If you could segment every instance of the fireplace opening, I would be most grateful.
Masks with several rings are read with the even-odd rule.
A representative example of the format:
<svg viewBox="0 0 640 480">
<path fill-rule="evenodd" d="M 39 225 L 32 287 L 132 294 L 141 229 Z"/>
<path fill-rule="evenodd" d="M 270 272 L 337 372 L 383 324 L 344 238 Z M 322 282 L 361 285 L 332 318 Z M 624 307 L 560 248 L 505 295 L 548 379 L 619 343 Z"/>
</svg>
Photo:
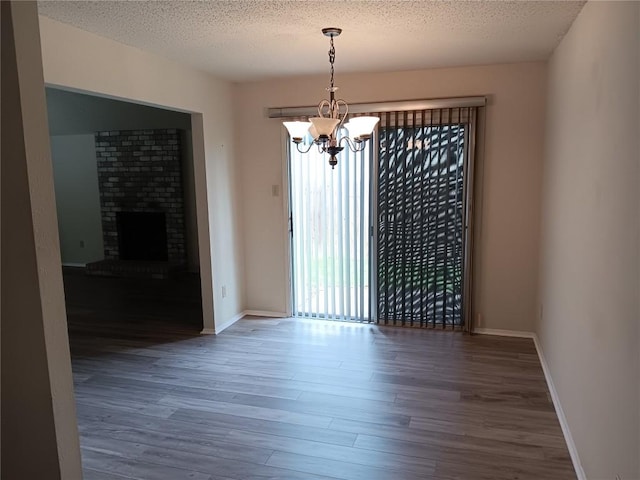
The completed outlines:
<svg viewBox="0 0 640 480">
<path fill-rule="evenodd" d="M 116 218 L 120 260 L 159 261 L 168 261 L 168 249 L 165 213 L 160 212 L 116 212 Z"/>
</svg>

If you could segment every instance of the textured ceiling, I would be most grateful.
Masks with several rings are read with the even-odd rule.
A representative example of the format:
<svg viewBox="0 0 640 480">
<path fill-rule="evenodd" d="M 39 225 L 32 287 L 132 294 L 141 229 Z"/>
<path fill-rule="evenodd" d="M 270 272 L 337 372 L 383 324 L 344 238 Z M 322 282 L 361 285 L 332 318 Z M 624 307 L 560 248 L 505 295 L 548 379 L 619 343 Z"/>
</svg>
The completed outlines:
<svg viewBox="0 0 640 480">
<path fill-rule="evenodd" d="M 584 1 L 371 1 L 349 0 L 326 1 L 214 0 L 203 1 L 39 1 L 39 11 L 43 15 L 114 40 L 192 65 L 230 80 L 241 81 L 282 76 L 328 72 L 328 39 L 320 33 L 322 27 L 335 26 L 343 29 L 342 35 L 336 39 L 336 72 L 405 70 L 438 67 L 546 60 L 584 5 Z"/>
</svg>

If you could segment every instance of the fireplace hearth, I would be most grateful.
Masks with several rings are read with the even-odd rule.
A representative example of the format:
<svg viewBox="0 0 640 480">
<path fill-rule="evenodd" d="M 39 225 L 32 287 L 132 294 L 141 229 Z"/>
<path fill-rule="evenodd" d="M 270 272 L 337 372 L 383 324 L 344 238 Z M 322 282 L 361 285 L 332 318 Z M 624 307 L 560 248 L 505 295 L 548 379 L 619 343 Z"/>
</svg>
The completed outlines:
<svg viewBox="0 0 640 480">
<path fill-rule="evenodd" d="M 161 212 L 116 212 L 116 219 L 120 260 L 159 261 L 168 261 L 167 240 L 165 214 Z"/>
</svg>

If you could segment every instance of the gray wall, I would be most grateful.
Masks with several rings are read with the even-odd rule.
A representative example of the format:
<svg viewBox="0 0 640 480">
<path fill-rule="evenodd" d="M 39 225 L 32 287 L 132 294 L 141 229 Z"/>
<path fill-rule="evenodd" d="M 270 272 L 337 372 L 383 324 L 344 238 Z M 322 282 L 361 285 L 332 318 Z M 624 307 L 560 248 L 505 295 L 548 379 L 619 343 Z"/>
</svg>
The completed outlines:
<svg viewBox="0 0 640 480">
<path fill-rule="evenodd" d="M 640 173 L 639 126 L 639 30 L 640 2 L 596 2 L 587 3 L 552 56 L 549 66 L 546 145 L 541 232 L 540 316 L 536 331 L 585 473 L 588 479 L 640 479 L 640 466 L 638 462 L 640 409 L 639 324 Z"/>
<path fill-rule="evenodd" d="M 187 264 L 190 272 L 199 272 L 199 256 L 197 232 L 197 228 L 195 188 L 195 178 L 194 165 L 192 160 L 193 156 L 193 149 L 192 134 L 191 130 L 182 130 L 180 139 L 182 148 L 182 171 L 184 202 L 185 227 L 187 234 L 185 238 L 186 246 Z"/>
<path fill-rule="evenodd" d="M 83 265 L 104 258 L 103 239 L 95 146 L 94 134 L 83 134 L 81 135 L 69 135 L 51 136 L 51 149 L 54 168 L 54 179 L 60 240 L 63 263 Z"/>
<path fill-rule="evenodd" d="M 72 135 L 85 133 L 92 134 L 97 131 L 172 128 L 187 130 L 191 129 L 190 115 L 169 110 L 100 97 L 88 95 L 47 87 L 46 92 L 48 116 L 50 131 L 50 135 Z"/>
<path fill-rule="evenodd" d="M 182 130 L 183 148 L 182 155 L 185 204 L 187 262 L 190 271 L 199 271 L 199 265 L 193 170 L 193 161 L 191 141 L 191 119 L 189 114 L 72 92 L 47 87 L 46 93 L 52 152 L 62 260 L 63 264 L 81 265 L 104 258 L 100 214 L 94 136 L 95 131 L 174 128 Z"/>
</svg>

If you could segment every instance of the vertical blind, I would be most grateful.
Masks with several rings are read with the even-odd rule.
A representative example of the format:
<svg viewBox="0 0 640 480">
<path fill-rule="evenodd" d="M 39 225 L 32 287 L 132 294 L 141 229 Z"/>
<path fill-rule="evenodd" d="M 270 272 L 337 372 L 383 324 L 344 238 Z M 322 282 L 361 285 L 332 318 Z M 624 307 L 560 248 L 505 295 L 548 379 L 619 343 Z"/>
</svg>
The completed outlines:
<svg viewBox="0 0 640 480">
<path fill-rule="evenodd" d="M 295 316 L 344 320 L 367 321 L 370 317 L 369 283 L 370 277 L 370 188 L 371 148 L 354 154 L 345 147 L 334 170 L 329 167 L 327 156 L 319 153 L 314 145 L 308 154 L 301 154 L 293 146 L 289 153 L 289 168 L 291 229 L 293 307 Z"/>
<path fill-rule="evenodd" d="M 451 108 L 444 109 L 382 113 L 378 137 L 379 147 L 376 181 L 377 234 L 376 247 L 377 319 L 379 323 L 408 326 L 454 328 L 464 326 L 463 304 L 465 285 L 465 245 L 467 234 L 467 194 L 469 190 L 468 175 L 470 136 L 476 113 L 475 108 Z"/>
</svg>

